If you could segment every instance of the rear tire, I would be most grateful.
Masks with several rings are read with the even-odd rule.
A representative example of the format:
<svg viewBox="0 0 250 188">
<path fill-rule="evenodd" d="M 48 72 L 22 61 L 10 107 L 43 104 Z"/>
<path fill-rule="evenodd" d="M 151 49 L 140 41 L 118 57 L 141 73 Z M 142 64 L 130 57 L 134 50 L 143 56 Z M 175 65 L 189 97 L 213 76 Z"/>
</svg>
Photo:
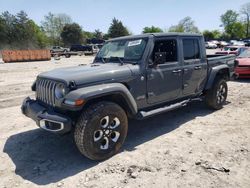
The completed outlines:
<svg viewBox="0 0 250 188">
<path fill-rule="evenodd" d="M 77 122 L 75 129 L 74 136 L 77 147 L 82 154 L 88 158 L 94 160 L 104 160 L 116 154 L 120 149 L 124 142 L 127 135 L 128 123 L 126 114 L 122 108 L 118 105 L 114 103 L 104 101 L 94 104 L 83 111 Z"/>
<path fill-rule="evenodd" d="M 225 103 L 227 98 L 228 88 L 227 84 L 225 80 L 221 78 L 217 78 L 214 83 L 211 89 L 208 90 L 205 96 L 205 101 L 208 106 L 213 109 L 218 110 L 222 108 Z"/>
</svg>

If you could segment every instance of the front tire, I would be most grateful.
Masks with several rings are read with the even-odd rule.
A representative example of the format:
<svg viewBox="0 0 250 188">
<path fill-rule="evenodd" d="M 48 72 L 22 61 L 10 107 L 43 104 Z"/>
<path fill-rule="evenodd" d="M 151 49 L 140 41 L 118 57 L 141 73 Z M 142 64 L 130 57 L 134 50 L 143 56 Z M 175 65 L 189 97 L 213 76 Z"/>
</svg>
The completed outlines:
<svg viewBox="0 0 250 188">
<path fill-rule="evenodd" d="M 227 98 L 228 88 L 227 84 L 225 80 L 221 78 L 217 78 L 219 79 L 216 79 L 214 84 L 213 84 L 212 88 L 208 90 L 205 96 L 205 101 L 208 106 L 213 109 L 218 110 L 222 108 L 225 103 Z"/>
<path fill-rule="evenodd" d="M 90 106 L 82 113 L 77 122 L 75 129 L 74 136 L 77 147 L 82 154 L 88 158 L 94 160 L 104 160 L 116 154 L 120 149 L 124 142 L 127 135 L 128 125 L 127 115 L 121 107 L 115 103 L 103 101 L 104 102 L 99 102 Z"/>
</svg>

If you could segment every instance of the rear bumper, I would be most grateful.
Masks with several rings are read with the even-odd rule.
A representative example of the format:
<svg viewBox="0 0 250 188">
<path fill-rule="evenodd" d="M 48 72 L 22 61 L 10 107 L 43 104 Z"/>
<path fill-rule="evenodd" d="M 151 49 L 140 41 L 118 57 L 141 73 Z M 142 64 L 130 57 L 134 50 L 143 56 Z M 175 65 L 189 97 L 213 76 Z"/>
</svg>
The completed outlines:
<svg viewBox="0 0 250 188">
<path fill-rule="evenodd" d="M 26 98 L 25 98 L 21 107 L 22 113 L 26 116 L 34 120 L 39 127 L 47 131 L 56 133 L 61 134 L 63 134 L 71 131 L 72 127 L 72 120 L 68 117 L 62 114 L 57 113 L 44 107 L 41 105 L 35 100 L 33 100 L 28 97 Z"/>
</svg>

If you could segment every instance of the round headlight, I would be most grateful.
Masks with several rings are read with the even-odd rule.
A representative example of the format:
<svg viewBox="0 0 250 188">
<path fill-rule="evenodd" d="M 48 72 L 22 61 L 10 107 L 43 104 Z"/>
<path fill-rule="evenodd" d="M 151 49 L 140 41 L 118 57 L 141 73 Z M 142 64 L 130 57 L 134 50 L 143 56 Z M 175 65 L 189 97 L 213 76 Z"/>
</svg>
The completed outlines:
<svg viewBox="0 0 250 188">
<path fill-rule="evenodd" d="M 55 90 L 55 97 L 58 99 L 60 99 L 64 97 L 65 95 L 65 88 L 63 84 L 57 84 Z"/>
</svg>

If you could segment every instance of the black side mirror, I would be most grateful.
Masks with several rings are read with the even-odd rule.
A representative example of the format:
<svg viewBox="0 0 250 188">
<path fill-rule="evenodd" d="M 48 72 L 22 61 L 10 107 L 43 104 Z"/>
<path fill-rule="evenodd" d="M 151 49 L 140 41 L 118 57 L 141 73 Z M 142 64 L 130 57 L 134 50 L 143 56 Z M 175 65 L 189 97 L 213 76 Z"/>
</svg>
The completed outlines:
<svg viewBox="0 0 250 188">
<path fill-rule="evenodd" d="M 154 62 L 155 65 L 161 64 L 164 64 L 166 61 L 166 52 L 157 52 L 155 53 Z"/>
</svg>

